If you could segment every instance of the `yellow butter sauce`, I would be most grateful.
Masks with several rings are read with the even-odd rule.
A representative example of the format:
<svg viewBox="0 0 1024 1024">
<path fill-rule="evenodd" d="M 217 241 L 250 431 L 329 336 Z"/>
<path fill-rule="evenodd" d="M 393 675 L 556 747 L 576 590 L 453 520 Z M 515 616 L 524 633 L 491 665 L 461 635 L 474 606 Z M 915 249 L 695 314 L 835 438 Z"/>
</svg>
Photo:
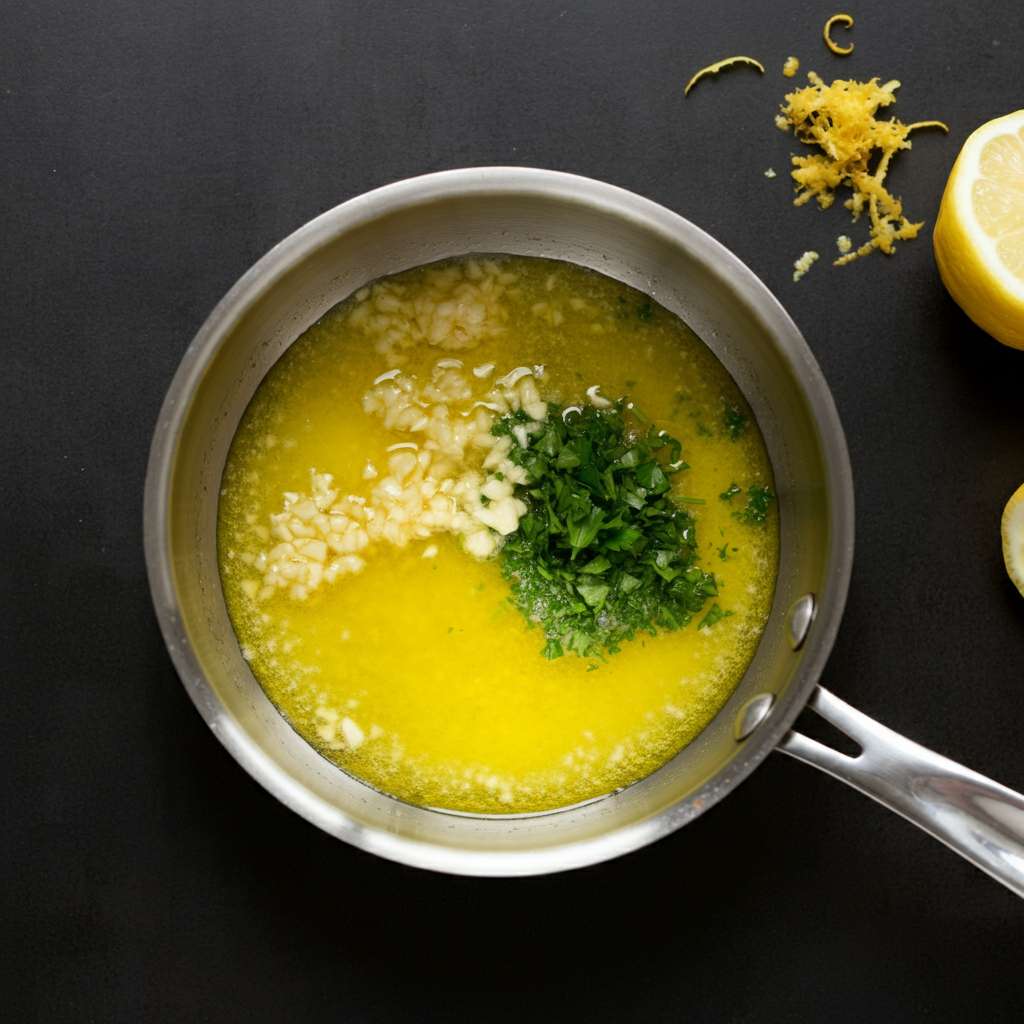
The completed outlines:
<svg viewBox="0 0 1024 1024">
<path fill-rule="evenodd" d="M 295 729 L 323 755 L 372 786 L 412 803 L 480 813 L 519 813 L 560 807 L 613 791 L 652 773 L 698 735 L 726 701 L 752 659 L 770 609 L 778 563 L 777 509 L 770 507 L 766 523 L 748 525 L 733 516 L 745 498 L 720 499 L 731 485 L 774 487 L 770 463 L 751 411 L 725 369 L 685 324 L 642 294 L 594 272 L 553 260 L 484 256 L 416 269 L 346 300 L 299 338 L 262 382 L 238 429 L 224 472 L 217 538 L 224 593 L 234 628 L 257 680 Z M 443 532 L 399 546 L 378 542 L 360 553 L 365 566 L 295 600 L 286 588 L 264 596 L 252 561 L 268 544 L 267 523 L 282 508 L 282 494 L 309 490 L 310 470 L 329 473 L 342 494 L 367 495 L 367 464 L 379 465 L 387 449 L 410 438 L 363 411 L 362 397 L 383 373 L 394 370 L 427 381 L 439 360 L 457 358 L 464 368 L 503 374 L 519 366 L 533 368 L 542 397 L 565 405 L 586 403 L 590 394 L 628 398 L 647 418 L 680 440 L 688 469 L 674 477 L 674 495 L 706 502 L 693 505 L 701 567 L 718 575 L 721 607 L 733 613 L 709 628 L 687 627 L 653 637 L 642 634 L 604 662 L 570 654 L 550 662 L 539 655 L 545 639 L 509 602 L 499 558 L 480 561 L 460 550 L 458 537 Z M 472 302 L 452 347 L 434 344 L 421 316 L 407 337 L 393 327 L 439 279 L 443 281 L 493 283 L 483 314 Z M 726 412 L 746 418 L 736 438 Z"/>
</svg>

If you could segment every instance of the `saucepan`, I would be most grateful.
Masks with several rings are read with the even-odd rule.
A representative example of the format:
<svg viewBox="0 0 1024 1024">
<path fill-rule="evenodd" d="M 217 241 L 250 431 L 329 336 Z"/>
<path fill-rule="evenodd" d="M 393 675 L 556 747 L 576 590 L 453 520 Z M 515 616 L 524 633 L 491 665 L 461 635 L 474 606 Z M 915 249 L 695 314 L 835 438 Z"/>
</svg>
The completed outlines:
<svg viewBox="0 0 1024 1024">
<path fill-rule="evenodd" d="M 367 851 L 411 866 L 484 877 L 541 874 L 592 864 L 629 852 L 671 833 L 715 805 L 777 749 L 824 770 L 893 808 L 1024 897 L 1024 798 L 880 726 L 817 685 L 844 611 L 853 555 L 854 497 L 845 438 L 825 379 L 797 327 L 764 285 L 736 257 L 692 223 L 652 202 L 607 184 L 563 173 L 523 168 L 475 168 L 431 174 L 383 187 L 339 205 L 296 231 L 264 256 L 218 304 L 189 347 L 163 404 L 152 445 L 145 492 L 145 548 L 153 601 L 168 650 L 190 696 L 219 741 L 256 780 L 292 809 L 326 832 Z M 215 526 L 221 474 L 235 429 L 259 382 L 284 350 L 327 310 L 372 279 L 446 257 L 473 252 L 545 256 L 587 266 L 643 291 L 685 320 L 722 361 L 746 396 L 762 429 L 775 472 L 781 540 L 780 566 L 772 610 L 756 655 L 735 693 L 703 733 L 656 773 L 616 793 L 555 811 L 521 815 L 470 815 L 411 805 L 379 792 L 330 763 L 303 741 L 266 697 L 243 659 L 226 612 L 218 575 Z M 857 741 L 861 755 L 850 757 L 790 729 L 806 705 Z"/>
</svg>

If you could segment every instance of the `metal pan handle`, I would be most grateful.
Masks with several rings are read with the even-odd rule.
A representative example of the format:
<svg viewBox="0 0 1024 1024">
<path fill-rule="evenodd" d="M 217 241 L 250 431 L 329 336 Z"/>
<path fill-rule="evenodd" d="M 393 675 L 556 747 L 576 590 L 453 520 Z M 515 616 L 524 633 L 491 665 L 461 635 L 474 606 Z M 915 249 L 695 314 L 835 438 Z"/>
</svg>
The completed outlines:
<svg viewBox="0 0 1024 1024">
<path fill-rule="evenodd" d="M 948 846 L 1016 893 L 1024 898 L 1024 796 L 911 741 L 869 718 L 819 686 L 807 705 L 861 746 L 863 753 L 853 758 L 792 730 L 778 744 L 778 749 L 839 779 L 900 814 Z"/>
</svg>

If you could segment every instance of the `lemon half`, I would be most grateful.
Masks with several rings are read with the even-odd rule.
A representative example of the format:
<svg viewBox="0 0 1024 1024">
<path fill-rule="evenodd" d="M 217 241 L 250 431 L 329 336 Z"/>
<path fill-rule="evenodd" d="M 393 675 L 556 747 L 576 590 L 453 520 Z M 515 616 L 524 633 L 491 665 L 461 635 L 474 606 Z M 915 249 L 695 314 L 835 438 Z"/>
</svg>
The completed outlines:
<svg viewBox="0 0 1024 1024">
<path fill-rule="evenodd" d="M 1010 498 L 1003 512 L 1001 523 L 1001 530 L 1004 560 L 1009 576 L 1024 596 L 1024 484 Z"/>
<path fill-rule="evenodd" d="M 952 169 L 941 202 L 933 236 L 935 256 L 942 280 L 954 300 L 977 325 L 1005 345 L 1024 350 L 1024 109 L 984 124 L 967 139 Z"/>
</svg>

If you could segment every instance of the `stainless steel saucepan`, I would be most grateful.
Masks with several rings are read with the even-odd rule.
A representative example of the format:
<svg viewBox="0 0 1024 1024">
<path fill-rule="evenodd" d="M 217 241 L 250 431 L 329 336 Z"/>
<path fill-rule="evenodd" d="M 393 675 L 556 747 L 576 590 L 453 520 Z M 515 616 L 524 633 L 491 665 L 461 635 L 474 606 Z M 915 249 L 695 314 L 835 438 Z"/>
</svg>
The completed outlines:
<svg viewBox="0 0 1024 1024">
<path fill-rule="evenodd" d="M 845 440 L 829 390 L 807 345 L 781 305 L 740 261 L 700 229 L 664 208 L 613 186 L 562 173 L 518 168 L 480 168 L 431 174 L 378 189 L 327 212 L 292 234 L 255 265 L 220 302 L 194 339 L 168 391 L 152 444 L 145 493 L 145 545 L 152 596 L 169 652 L 194 703 L 226 749 L 270 792 L 318 827 L 358 847 L 402 863 L 453 873 L 504 876 L 546 873 L 603 861 L 643 846 L 679 828 L 725 797 L 775 748 L 825 770 L 896 810 L 1024 897 L 1024 798 L 887 730 L 817 686 L 843 612 L 853 557 L 853 488 Z M 725 364 L 751 404 L 765 438 L 776 476 L 781 535 L 781 561 L 773 609 L 755 658 L 733 697 L 704 732 L 663 768 L 622 792 L 541 815 L 475 816 L 408 805 L 366 786 L 321 757 L 297 735 L 264 695 L 241 655 L 226 613 L 217 570 L 215 525 L 221 473 L 236 426 L 261 378 L 291 342 L 328 309 L 370 280 L 444 257 L 473 252 L 546 256 L 592 268 L 649 294 L 688 323 Z M 861 756 L 849 757 L 791 730 L 791 724 L 807 704 L 863 746 Z"/>
</svg>

